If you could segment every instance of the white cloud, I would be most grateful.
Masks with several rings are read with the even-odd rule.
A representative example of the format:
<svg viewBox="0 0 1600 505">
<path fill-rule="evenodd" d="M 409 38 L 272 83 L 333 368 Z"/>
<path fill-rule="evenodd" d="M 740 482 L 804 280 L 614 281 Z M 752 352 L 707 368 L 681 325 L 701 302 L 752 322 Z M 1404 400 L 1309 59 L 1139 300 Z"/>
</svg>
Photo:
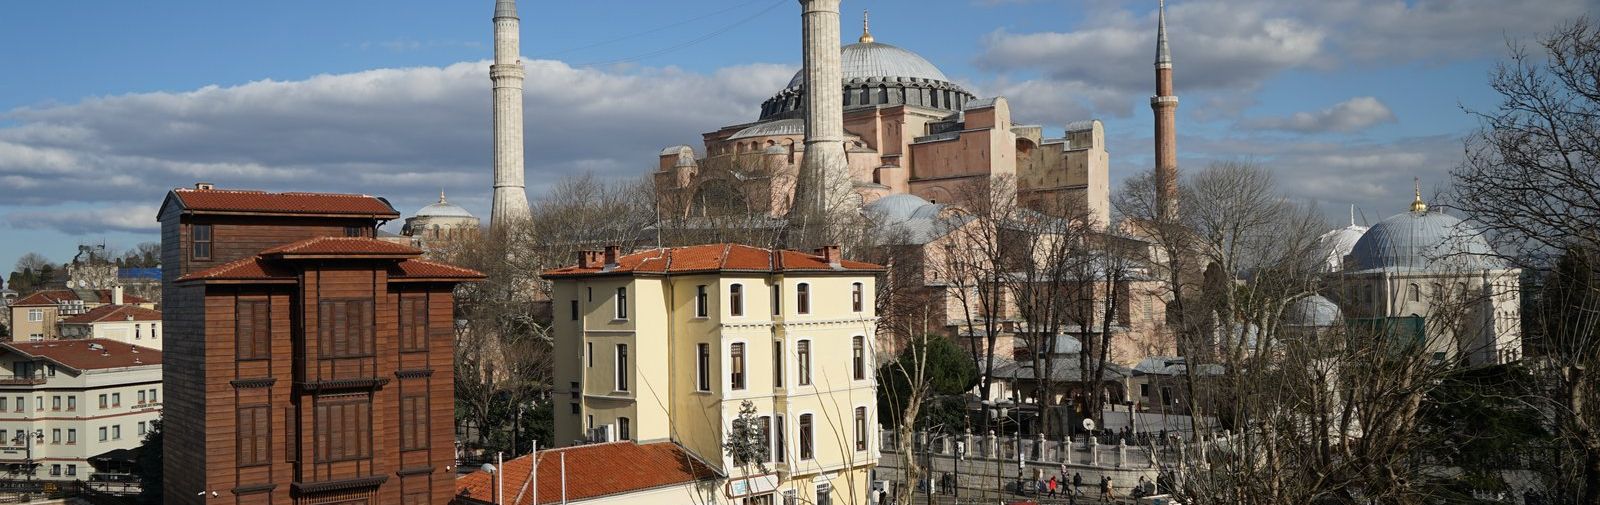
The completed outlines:
<svg viewBox="0 0 1600 505">
<path fill-rule="evenodd" d="M 76 103 L 18 108 L 0 115 L 15 126 L 0 128 L 0 183 L 9 188 L 0 199 L 0 211 L 14 225 L 79 230 L 75 222 L 95 220 L 97 211 L 55 213 L 19 212 L 21 207 L 46 207 L 65 204 L 109 209 L 158 204 L 167 189 L 205 180 L 227 187 L 361 192 L 389 197 L 404 214 L 433 200 L 440 189 L 473 211 L 486 215 L 492 163 L 489 64 L 479 61 L 446 66 L 374 70 L 289 81 L 263 80 L 235 86 L 211 86 L 184 92 L 153 92 L 89 98 Z M 707 74 L 670 68 L 575 68 L 559 61 L 529 60 L 525 98 L 526 170 L 530 193 L 565 175 L 591 170 L 605 177 L 640 177 L 655 167 L 655 155 L 664 145 L 697 144 L 702 131 L 756 119 L 759 103 L 789 80 L 794 67 L 760 64 L 729 67 Z M 140 229 L 132 223 L 101 222 L 114 229 Z M 150 226 L 154 210 L 134 216 Z"/>
<path fill-rule="evenodd" d="M 1243 122 L 1243 126 L 1253 129 L 1283 130 L 1304 133 L 1341 132 L 1352 132 L 1366 129 L 1379 124 L 1396 122 L 1396 118 L 1392 111 L 1377 98 L 1368 96 L 1353 98 L 1318 111 L 1306 112 L 1298 112 L 1285 117 L 1271 117 L 1250 119 Z"/>
<path fill-rule="evenodd" d="M 160 229 L 154 218 L 159 208 L 154 204 L 136 204 L 138 205 L 117 206 L 89 209 L 50 209 L 19 212 L 6 215 L 5 218 L 10 226 L 23 229 L 52 229 L 74 235 L 100 234 L 110 231 L 121 231 L 143 233 L 156 233 Z"/>
</svg>

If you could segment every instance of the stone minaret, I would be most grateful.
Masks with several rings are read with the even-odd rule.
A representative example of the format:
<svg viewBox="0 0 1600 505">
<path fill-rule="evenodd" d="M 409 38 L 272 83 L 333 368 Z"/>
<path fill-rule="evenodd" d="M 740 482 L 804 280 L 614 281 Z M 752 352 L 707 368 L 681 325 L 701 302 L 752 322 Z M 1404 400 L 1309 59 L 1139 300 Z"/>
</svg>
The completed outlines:
<svg viewBox="0 0 1600 505">
<path fill-rule="evenodd" d="M 519 45 L 520 29 L 514 0 L 497 0 L 493 19 L 494 29 L 494 62 L 489 70 L 493 88 L 494 174 L 490 227 L 494 227 L 510 220 L 526 219 L 530 216 L 524 180 L 523 107 L 523 91 L 524 69 L 520 62 Z"/>
<path fill-rule="evenodd" d="M 805 151 L 796 183 L 795 200 L 790 210 L 791 224 L 806 225 L 808 220 L 819 219 L 828 224 L 837 223 L 836 217 L 852 216 L 859 210 L 860 199 L 854 192 L 844 147 L 842 81 L 839 0 L 799 0 L 802 7 L 803 34 Z"/>
<path fill-rule="evenodd" d="M 1172 80 L 1172 61 L 1168 46 L 1164 9 L 1165 0 L 1161 0 L 1158 15 L 1158 35 L 1156 61 L 1156 95 L 1150 98 L 1155 120 L 1155 181 L 1157 188 L 1157 205 L 1160 216 L 1170 219 L 1176 219 L 1178 191 L 1178 166 L 1176 148 L 1175 116 L 1179 103 L 1178 97 L 1174 95 Z"/>
</svg>

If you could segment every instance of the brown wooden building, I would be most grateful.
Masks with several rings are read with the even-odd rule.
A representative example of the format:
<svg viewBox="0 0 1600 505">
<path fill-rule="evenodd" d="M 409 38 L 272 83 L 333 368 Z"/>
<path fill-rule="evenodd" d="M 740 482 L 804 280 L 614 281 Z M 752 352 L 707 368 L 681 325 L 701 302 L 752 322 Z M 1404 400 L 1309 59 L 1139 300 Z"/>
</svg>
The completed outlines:
<svg viewBox="0 0 1600 505">
<path fill-rule="evenodd" d="M 483 277 L 474 271 L 419 259 L 420 250 L 372 238 L 377 226 L 399 216 L 386 201 L 371 196 L 219 190 L 201 185 L 170 192 L 160 211 L 163 241 L 164 278 L 164 322 L 166 327 L 164 501 L 177 504 L 445 504 L 454 492 L 453 397 L 453 287 Z"/>
</svg>

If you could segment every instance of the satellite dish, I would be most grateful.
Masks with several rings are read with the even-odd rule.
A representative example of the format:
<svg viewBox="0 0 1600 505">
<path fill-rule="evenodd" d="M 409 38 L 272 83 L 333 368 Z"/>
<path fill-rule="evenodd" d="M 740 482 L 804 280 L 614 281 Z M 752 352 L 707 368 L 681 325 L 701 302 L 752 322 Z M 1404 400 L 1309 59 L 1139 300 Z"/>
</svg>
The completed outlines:
<svg viewBox="0 0 1600 505">
<path fill-rule="evenodd" d="M 1095 424 L 1094 420 L 1089 418 L 1082 419 L 1082 425 L 1085 430 L 1089 430 L 1091 431 L 1095 429 Z"/>
</svg>

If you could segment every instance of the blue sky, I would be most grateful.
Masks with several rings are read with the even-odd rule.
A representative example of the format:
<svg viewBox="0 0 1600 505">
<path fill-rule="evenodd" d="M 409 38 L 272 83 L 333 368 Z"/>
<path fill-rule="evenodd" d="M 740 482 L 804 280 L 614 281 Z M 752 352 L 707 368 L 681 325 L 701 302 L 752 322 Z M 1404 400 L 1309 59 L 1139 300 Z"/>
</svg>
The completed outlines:
<svg viewBox="0 0 1600 505">
<path fill-rule="evenodd" d="M 81 242 L 106 242 L 117 248 L 155 239 L 154 209 L 167 189 L 203 180 L 235 188 L 364 192 L 388 197 L 406 214 L 431 201 L 440 189 L 481 216 L 487 212 L 490 141 L 486 60 L 490 55 L 491 0 L 414 1 L 126 2 L 88 0 L 71 2 L 10 2 L 0 7 L 0 238 L 0 272 L 29 250 L 64 262 Z M 1484 81 L 1508 39 L 1524 40 L 1591 9 L 1583 0 L 1327 0 L 1316 2 L 1261 0 L 1172 0 L 1168 16 L 1180 106 L 1180 161 L 1188 169 L 1216 160 L 1252 160 L 1274 170 L 1285 190 L 1339 215 L 1352 202 L 1372 221 L 1403 209 L 1415 175 L 1428 191 L 1442 190 L 1460 154 L 1460 136 L 1476 126 L 1459 108 L 1495 105 Z M 556 177 L 587 171 L 616 179 L 647 173 L 662 146 L 696 144 L 701 132 L 754 119 L 759 102 L 783 85 L 799 64 L 799 11 L 794 0 L 728 0 L 525 2 L 522 33 L 527 66 L 528 177 L 533 198 Z M 977 0 L 844 0 L 845 40 L 858 34 L 861 9 L 871 9 L 876 40 L 914 50 L 981 95 L 1007 95 L 1018 119 L 1056 129 L 1072 120 L 1094 117 L 1106 122 L 1114 182 L 1150 166 L 1150 115 L 1155 1 Z"/>
</svg>

